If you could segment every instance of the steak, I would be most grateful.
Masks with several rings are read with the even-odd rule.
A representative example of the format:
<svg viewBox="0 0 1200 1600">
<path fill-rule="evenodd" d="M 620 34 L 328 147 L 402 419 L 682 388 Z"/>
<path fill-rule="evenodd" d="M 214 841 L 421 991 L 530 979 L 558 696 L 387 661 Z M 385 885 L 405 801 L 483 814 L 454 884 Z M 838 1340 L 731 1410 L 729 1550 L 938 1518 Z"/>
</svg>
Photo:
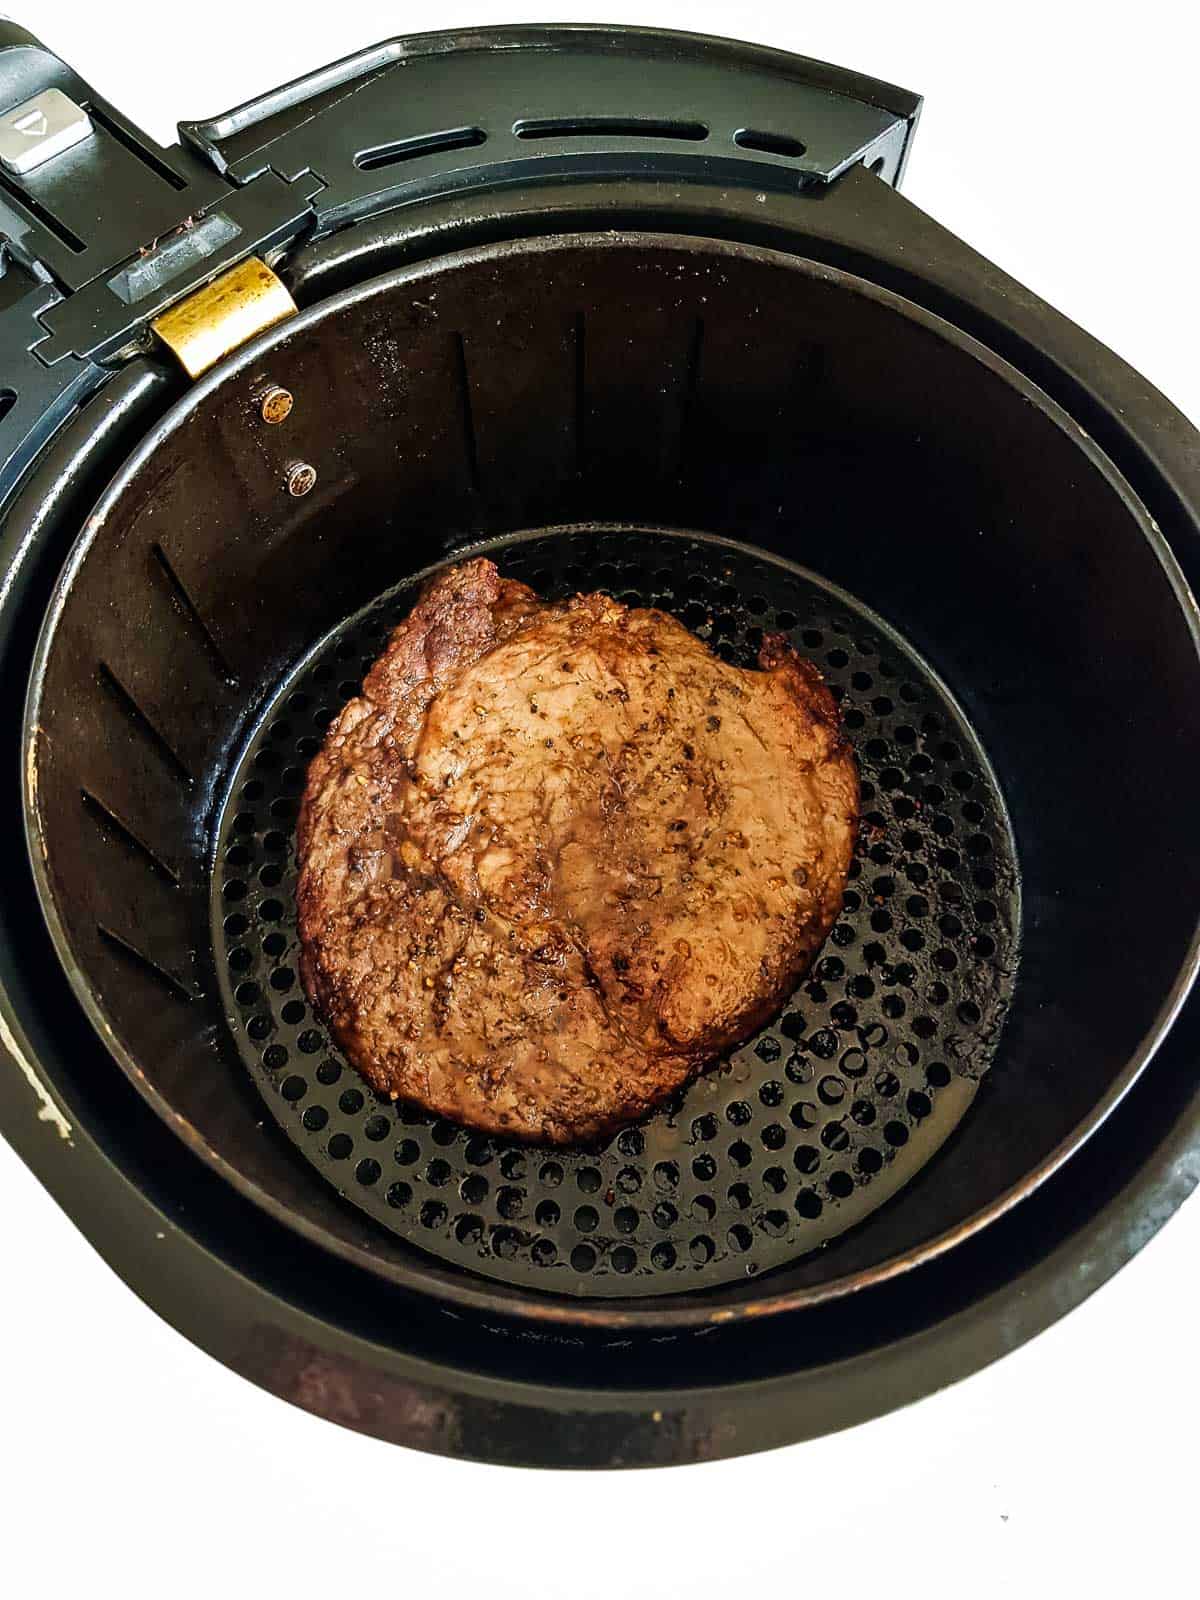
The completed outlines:
<svg viewBox="0 0 1200 1600">
<path fill-rule="evenodd" d="M 854 841 L 858 795 L 857 767 L 821 676 L 778 635 L 763 642 L 757 671 L 728 666 L 673 617 L 652 609 L 631 609 L 598 592 L 551 605 L 480 558 L 444 571 L 431 582 L 330 730 L 309 771 L 298 825 L 300 964 L 306 993 L 352 1063 L 377 1091 L 487 1132 L 557 1143 L 588 1141 L 645 1114 L 772 1016 L 806 970 L 839 913 Z"/>
</svg>

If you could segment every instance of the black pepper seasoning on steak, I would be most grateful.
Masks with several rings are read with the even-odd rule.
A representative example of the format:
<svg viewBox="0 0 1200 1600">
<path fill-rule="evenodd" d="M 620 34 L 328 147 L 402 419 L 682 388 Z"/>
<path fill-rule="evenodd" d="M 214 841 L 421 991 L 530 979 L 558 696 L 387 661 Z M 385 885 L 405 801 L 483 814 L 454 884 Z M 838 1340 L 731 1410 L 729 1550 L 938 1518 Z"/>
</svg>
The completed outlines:
<svg viewBox="0 0 1200 1600">
<path fill-rule="evenodd" d="M 856 766 L 821 677 L 778 636 L 765 640 L 757 672 L 726 665 L 677 621 L 656 610 L 631 610 L 598 593 L 550 606 L 482 558 L 445 571 L 432 582 L 334 724 L 310 768 L 299 821 L 301 970 L 307 993 L 353 1064 L 377 1090 L 486 1131 L 559 1143 L 589 1140 L 645 1113 L 771 1016 L 808 967 L 840 910 L 859 804 Z"/>
</svg>

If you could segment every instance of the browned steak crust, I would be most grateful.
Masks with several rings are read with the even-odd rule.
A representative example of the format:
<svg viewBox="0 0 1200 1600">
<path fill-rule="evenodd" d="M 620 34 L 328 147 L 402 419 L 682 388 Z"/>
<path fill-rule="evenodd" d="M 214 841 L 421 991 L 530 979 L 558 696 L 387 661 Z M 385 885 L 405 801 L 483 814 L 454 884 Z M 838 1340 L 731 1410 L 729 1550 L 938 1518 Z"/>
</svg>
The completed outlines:
<svg viewBox="0 0 1200 1600">
<path fill-rule="evenodd" d="M 432 582 L 334 724 L 310 769 L 299 822 L 299 918 L 304 986 L 349 1059 L 377 1090 L 486 1131 L 562 1143 L 587 1140 L 648 1112 L 712 1059 L 759 1027 L 793 989 L 838 915 L 852 851 L 858 799 L 857 768 L 820 675 L 778 636 L 764 642 L 758 672 L 726 665 L 674 618 L 593 594 L 551 606 L 480 558 L 446 571 Z"/>
</svg>

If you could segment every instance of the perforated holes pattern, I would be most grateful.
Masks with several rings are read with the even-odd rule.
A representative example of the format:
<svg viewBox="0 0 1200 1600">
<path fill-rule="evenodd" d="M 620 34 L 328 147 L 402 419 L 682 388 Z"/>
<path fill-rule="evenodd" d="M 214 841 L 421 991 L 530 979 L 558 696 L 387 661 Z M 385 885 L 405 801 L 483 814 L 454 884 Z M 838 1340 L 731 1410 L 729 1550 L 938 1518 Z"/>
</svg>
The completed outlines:
<svg viewBox="0 0 1200 1600">
<path fill-rule="evenodd" d="M 307 1003 L 296 970 L 294 823 L 307 765 L 334 716 L 414 600 L 413 579 L 337 630 L 279 690 L 237 764 L 217 828 L 213 942 L 229 1015 L 244 1061 L 282 1127 L 327 1180 L 392 1232 L 429 1252 L 494 1278 L 582 1295 L 664 1294 L 740 1279 L 795 1259 L 869 1214 L 921 1167 L 961 1117 L 992 1058 L 1015 977 L 1019 920 L 1015 856 L 1000 794 L 968 727 L 925 667 L 880 622 L 794 568 L 714 539 L 624 530 L 574 531 L 511 538 L 476 547 L 550 599 L 599 588 L 632 605 L 656 605 L 676 614 L 727 660 L 752 665 L 765 632 L 782 631 L 821 669 L 841 704 L 862 774 L 862 829 L 842 915 L 813 969 L 775 1021 L 644 1125 L 624 1129 L 603 1149 L 569 1152 L 514 1145 L 376 1098 L 335 1048 Z"/>
</svg>

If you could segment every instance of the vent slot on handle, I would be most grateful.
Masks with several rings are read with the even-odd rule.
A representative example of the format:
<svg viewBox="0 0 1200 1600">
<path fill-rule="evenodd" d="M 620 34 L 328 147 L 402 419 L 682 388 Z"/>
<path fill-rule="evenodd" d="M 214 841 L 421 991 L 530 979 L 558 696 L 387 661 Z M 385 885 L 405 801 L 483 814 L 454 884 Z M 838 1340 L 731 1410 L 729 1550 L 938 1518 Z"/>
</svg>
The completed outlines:
<svg viewBox="0 0 1200 1600">
<path fill-rule="evenodd" d="M 453 129 L 433 131 L 399 140 L 362 152 L 355 157 L 355 166 L 360 170 L 373 170 L 439 153 L 482 146 L 487 140 L 486 132 L 477 127 L 460 127 Z"/>
<path fill-rule="evenodd" d="M 807 147 L 799 140 L 790 135 L 751 129 L 739 129 L 734 135 L 734 142 L 741 148 L 793 159 L 800 158 L 806 154 Z"/>
<path fill-rule="evenodd" d="M 516 137 L 525 140 L 601 137 L 662 138 L 699 143 L 707 138 L 709 131 L 705 124 L 694 121 L 645 117 L 585 116 L 572 118 L 527 119 L 514 123 L 513 130 Z"/>
</svg>

